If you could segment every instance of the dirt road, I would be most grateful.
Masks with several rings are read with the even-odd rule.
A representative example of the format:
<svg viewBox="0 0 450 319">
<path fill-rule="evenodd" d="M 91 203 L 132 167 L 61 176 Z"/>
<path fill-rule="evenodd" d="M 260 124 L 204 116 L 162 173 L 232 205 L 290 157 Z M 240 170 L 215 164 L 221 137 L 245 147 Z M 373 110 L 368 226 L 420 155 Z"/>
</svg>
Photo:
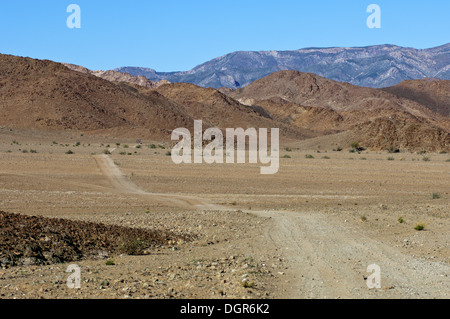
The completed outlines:
<svg viewBox="0 0 450 319">
<path fill-rule="evenodd" d="M 148 192 L 142 189 L 134 183 L 122 173 L 120 169 L 115 165 L 113 160 L 107 155 L 103 154 L 103 155 L 93 155 L 98 167 L 109 181 L 114 189 L 118 192 L 139 195 L 150 196 L 155 201 L 173 205 L 182 208 L 212 210 L 221 210 L 226 208 L 220 206 L 211 204 L 198 198 L 191 196 L 174 194 L 154 193 Z"/>
<path fill-rule="evenodd" d="M 258 211 L 247 211 L 259 216 L 273 218 L 272 227 L 256 241 L 261 252 L 273 251 L 284 256 L 287 268 L 278 282 L 278 297 L 283 298 L 448 298 L 450 290 L 450 268 L 448 264 L 420 259 L 404 254 L 398 249 L 370 237 L 359 227 L 343 222 L 335 217 L 316 212 Z M 150 196 L 154 199 L 164 201 L 180 207 L 202 209 L 226 210 L 228 208 L 210 203 L 197 197 L 177 194 L 149 193 L 139 187 L 126 177 L 107 154 L 94 156 L 99 167 L 116 191 L 146 196 Z M 373 263 L 381 267 L 381 289 L 369 289 L 366 284 L 368 275 L 367 267 Z"/>
<path fill-rule="evenodd" d="M 369 237 L 356 227 L 337 221 L 332 217 L 320 213 L 310 212 L 272 212 L 258 212 L 258 215 L 272 218 L 275 224 L 265 236 L 265 249 L 280 250 L 286 258 L 289 270 L 286 274 L 286 280 L 279 283 L 283 285 L 282 298 L 448 298 L 450 291 L 450 268 L 448 264 L 418 259 L 402 253 L 397 249 L 380 242 Z M 367 267 L 373 263 L 381 267 L 381 289 L 369 290 L 365 280 L 372 274 L 367 272 Z"/>
</svg>

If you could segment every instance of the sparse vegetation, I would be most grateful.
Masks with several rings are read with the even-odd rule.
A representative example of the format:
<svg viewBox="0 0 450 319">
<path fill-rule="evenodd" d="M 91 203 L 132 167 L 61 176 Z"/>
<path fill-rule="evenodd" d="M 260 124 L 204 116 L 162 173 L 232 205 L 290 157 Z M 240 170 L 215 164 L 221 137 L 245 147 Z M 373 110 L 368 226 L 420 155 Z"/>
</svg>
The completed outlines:
<svg viewBox="0 0 450 319">
<path fill-rule="evenodd" d="M 74 154 L 74 152 L 70 150 L 69 150 L 66 152 L 64 153 L 70 155 L 73 154 Z"/>
<path fill-rule="evenodd" d="M 115 264 L 114 260 L 109 259 L 109 261 L 108 259 L 105 263 L 105 265 L 110 266 L 114 266 Z"/>
<path fill-rule="evenodd" d="M 128 255 L 142 255 L 147 247 L 148 245 L 143 241 L 138 238 L 139 239 L 131 239 L 127 241 L 122 245 L 121 250 Z"/>
<path fill-rule="evenodd" d="M 288 147 L 287 148 L 286 146 L 285 151 L 290 152 L 292 152 L 292 149 Z"/>
<path fill-rule="evenodd" d="M 391 145 L 391 147 L 390 145 L 387 149 L 388 153 L 400 153 L 400 149 L 396 148 L 396 147 Z"/>
<path fill-rule="evenodd" d="M 389 161 L 393 161 L 396 159 L 393 157 L 388 157 L 387 160 Z"/>
<path fill-rule="evenodd" d="M 416 224 L 414 228 L 416 231 L 421 231 L 425 230 L 425 224 L 420 222 Z"/>
<path fill-rule="evenodd" d="M 245 280 L 241 282 L 241 286 L 247 289 L 252 288 L 255 286 L 254 282 L 249 282 Z"/>
<path fill-rule="evenodd" d="M 432 195 L 432 199 L 440 199 L 441 198 L 441 194 L 439 193 L 433 193 Z"/>
<path fill-rule="evenodd" d="M 310 154 L 306 154 L 308 155 L 305 155 L 305 158 L 310 159 L 314 159 L 314 156 Z"/>
<path fill-rule="evenodd" d="M 291 156 L 286 154 L 287 155 L 285 155 L 281 158 L 290 159 L 291 157 Z"/>
<path fill-rule="evenodd" d="M 403 217 L 399 217 L 398 220 L 398 221 L 400 224 L 405 223 L 405 221 Z"/>
<path fill-rule="evenodd" d="M 429 157 L 425 156 L 421 159 L 426 162 L 427 162 L 431 160 Z"/>
<path fill-rule="evenodd" d="M 323 156 L 322 159 L 330 159 L 330 157 L 328 156 Z"/>
<path fill-rule="evenodd" d="M 168 151 L 164 154 L 167 156 L 171 156 L 172 155 L 171 152 L 172 151 Z"/>
</svg>

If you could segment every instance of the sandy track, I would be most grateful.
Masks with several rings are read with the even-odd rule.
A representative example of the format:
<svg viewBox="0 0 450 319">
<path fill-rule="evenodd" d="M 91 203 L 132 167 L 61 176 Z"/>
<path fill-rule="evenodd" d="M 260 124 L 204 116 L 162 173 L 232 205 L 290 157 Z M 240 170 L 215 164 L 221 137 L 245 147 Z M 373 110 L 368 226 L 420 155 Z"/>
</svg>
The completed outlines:
<svg viewBox="0 0 450 319">
<path fill-rule="evenodd" d="M 397 249 L 367 236 L 360 228 L 343 223 L 332 216 L 314 212 L 258 211 L 247 211 L 263 217 L 273 218 L 273 225 L 258 243 L 261 254 L 270 251 L 281 253 L 285 258 L 287 269 L 283 279 L 278 282 L 279 288 L 278 297 L 289 298 L 448 298 L 450 289 L 450 265 L 443 263 L 426 261 L 403 254 Z M 187 209 L 226 210 L 226 207 L 212 204 L 193 196 L 147 192 L 128 179 L 107 155 L 95 155 L 95 159 L 99 168 L 108 179 L 115 190 L 119 192 L 152 197 L 152 199 Z M 371 263 L 381 266 L 381 289 L 369 290 L 366 284 L 367 268 Z"/>
<path fill-rule="evenodd" d="M 212 204 L 198 198 L 192 196 L 175 194 L 156 193 L 148 192 L 144 190 L 135 184 L 123 174 L 119 168 L 115 165 L 113 160 L 107 155 L 93 155 L 98 167 L 109 181 L 114 189 L 122 193 L 149 196 L 155 201 L 173 205 L 177 207 L 192 209 L 219 210 L 225 209 L 224 207 Z"/>
<path fill-rule="evenodd" d="M 450 290 L 450 265 L 443 263 L 426 261 L 403 254 L 395 248 L 387 245 L 369 237 L 356 227 L 338 221 L 331 217 L 321 213 L 307 212 L 258 212 L 258 215 L 273 218 L 274 225 L 265 236 L 265 249 L 280 249 L 286 257 L 288 268 L 284 284 L 283 298 L 448 298 Z M 369 290 L 365 278 L 371 274 L 367 272 L 367 267 L 372 264 L 378 264 L 381 268 L 381 289 Z"/>
</svg>

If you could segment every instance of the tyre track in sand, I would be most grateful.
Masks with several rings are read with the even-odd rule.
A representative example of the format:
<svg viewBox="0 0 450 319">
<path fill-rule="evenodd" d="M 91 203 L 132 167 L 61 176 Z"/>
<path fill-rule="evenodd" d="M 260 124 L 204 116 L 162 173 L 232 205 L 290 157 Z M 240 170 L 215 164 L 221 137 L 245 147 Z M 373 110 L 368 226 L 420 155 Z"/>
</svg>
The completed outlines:
<svg viewBox="0 0 450 319">
<path fill-rule="evenodd" d="M 193 196 L 185 195 L 160 193 L 148 192 L 139 187 L 123 174 L 119 168 L 115 165 L 113 160 L 108 155 L 102 154 L 104 155 L 92 155 L 102 173 L 109 181 L 113 189 L 121 193 L 148 196 L 152 198 L 156 202 L 171 205 L 182 208 L 190 209 L 211 210 L 224 210 L 224 207 L 212 204 Z"/>
<path fill-rule="evenodd" d="M 284 274 L 275 280 L 277 298 L 299 299 L 308 298 L 421 298 L 450 298 L 450 264 L 430 261 L 404 254 L 398 249 L 365 234 L 363 229 L 357 226 L 344 223 L 336 217 L 317 212 L 257 211 L 243 210 L 243 212 L 271 219 L 270 226 L 260 238 L 255 238 L 253 245 L 255 252 L 264 256 L 282 254 L 286 267 Z M 152 197 L 152 200 L 187 209 L 216 210 L 230 210 L 224 206 L 212 204 L 193 196 L 174 194 L 146 192 L 125 176 L 108 155 L 95 155 L 94 158 L 103 175 L 108 178 L 113 189 L 121 193 Z M 381 289 L 368 289 L 366 282 L 368 276 L 367 267 L 372 264 L 381 266 Z"/>
<path fill-rule="evenodd" d="M 272 226 L 264 236 L 264 247 L 268 250 L 278 250 L 285 257 L 287 269 L 285 275 L 279 279 L 281 297 L 294 299 L 303 298 L 353 298 L 450 298 L 450 264 L 431 261 L 414 257 L 403 253 L 398 249 L 366 235 L 362 228 L 344 223 L 332 216 L 316 212 L 259 211 L 256 215 L 272 218 L 274 222 Z M 368 289 L 366 279 L 371 273 L 367 273 L 367 266 L 377 264 L 381 269 L 381 289 Z"/>
</svg>

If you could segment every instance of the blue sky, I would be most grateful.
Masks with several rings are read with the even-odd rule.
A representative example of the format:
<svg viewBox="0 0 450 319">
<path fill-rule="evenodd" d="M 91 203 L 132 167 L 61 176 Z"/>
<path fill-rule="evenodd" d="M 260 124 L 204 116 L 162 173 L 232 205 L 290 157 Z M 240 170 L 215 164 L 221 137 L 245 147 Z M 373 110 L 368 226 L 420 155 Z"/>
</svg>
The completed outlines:
<svg viewBox="0 0 450 319">
<path fill-rule="evenodd" d="M 0 53 L 79 64 L 92 69 L 110 69 L 122 66 L 138 66 L 154 68 L 158 71 L 188 70 L 201 63 L 234 51 L 245 50 L 293 50 L 306 47 L 361 46 L 380 44 L 394 44 L 419 48 L 426 48 L 440 45 L 450 42 L 450 0 L 318 0 L 314 1 L 292 0 L 229 0 L 225 1 L 207 0 L 173 0 L 169 1 L 139 0 L 117 1 L 93 0 L 22 0 L 0 1 Z M 369 15 L 365 10 L 369 4 L 378 4 L 381 8 L 382 29 L 369 29 L 365 23 Z M 65 23 L 69 14 L 66 9 L 69 4 L 78 4 L 81 9 L 81 29 L 69 29 Z"/>
</svg>

